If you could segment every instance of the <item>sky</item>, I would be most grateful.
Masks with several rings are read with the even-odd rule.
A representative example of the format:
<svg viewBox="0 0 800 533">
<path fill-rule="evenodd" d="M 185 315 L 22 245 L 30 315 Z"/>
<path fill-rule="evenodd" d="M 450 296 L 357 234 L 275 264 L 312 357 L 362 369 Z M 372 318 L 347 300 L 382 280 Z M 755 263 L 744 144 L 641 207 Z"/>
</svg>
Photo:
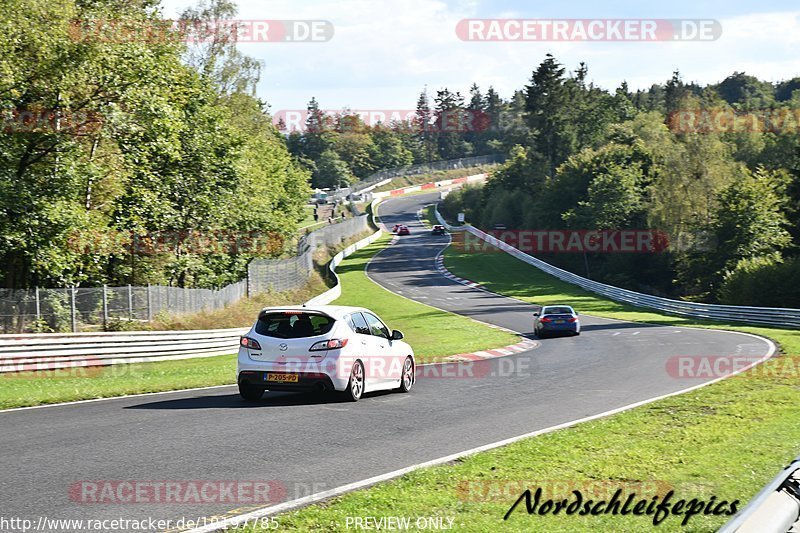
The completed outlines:
<svg viewBox="0 0 800 533">
<path fill-rule="evenodd" d="M 590 81 L 611 91 L 625 80 L 631 89 L 648 88 L 651 84 L 668 80 L 677 69 L 685 82 L 716 83 L 737 70 L 774 82 L 800 75 L 800 5 L 795 1 L 753 2 L 748 6 L 729 1 L 699 1 L 671 0 L 667 2 L 596 1 L 442 0 L 238 0 L 240 20 L 327 20 L 334 26 L 334 36 L 327 42 L 271 42 L 239 44 L 241 51 L 264 62 L 262 77 L 257 89 L 258 96 L 270 105 L 270 112 L 304 109 L 313 95 L 323 109 L 390 110 L 414 109 L 419 93 L 427 86 L 429 95 L 444 87 L 466 94 L 473 81 L 485 90 L 490 84 L 506 99 L 528 82 L 532 72 L 549 52 L 571 72 L 582 62 L 587 63 Z M 714 41 L 608 42 L 519 42 L 461 41 L 455 31 L 460 19 L 495 19 L 715 19 L 722 27 L 721 37 Z M 174 18 L 185 8 L 194 4 L 195 0 L 161 0 L 165 18 Z"/>
</svg>

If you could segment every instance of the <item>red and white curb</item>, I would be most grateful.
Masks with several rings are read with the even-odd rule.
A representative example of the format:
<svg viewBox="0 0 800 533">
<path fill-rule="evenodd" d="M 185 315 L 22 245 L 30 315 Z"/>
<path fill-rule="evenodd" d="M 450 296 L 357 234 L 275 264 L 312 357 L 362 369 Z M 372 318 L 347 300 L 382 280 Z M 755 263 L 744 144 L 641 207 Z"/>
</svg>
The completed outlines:
<svg viewBox="0 0 800 533">
<path fill-rule="evenodd" d="M 532 340 L 525 339 L 515 344 L 506 346 L 501 348 L 491 349 L 467 353 L 455 354 L 444 359 L 449 362 L 470 361 L 476 361 L 504 357 L 536 348 L 540 344 Z"/>
<path fill-rule="evenodd" d="M 441 254 L 436 257 L 435 261 L 435 265 L 438 272 L 447 278 L 457 282 L 464 285 L 474 288 L 483 288 L 479 283 L 466 279 L 456 276 L 446 269 L 444 265 L 444 260 Z"/>
</svg>

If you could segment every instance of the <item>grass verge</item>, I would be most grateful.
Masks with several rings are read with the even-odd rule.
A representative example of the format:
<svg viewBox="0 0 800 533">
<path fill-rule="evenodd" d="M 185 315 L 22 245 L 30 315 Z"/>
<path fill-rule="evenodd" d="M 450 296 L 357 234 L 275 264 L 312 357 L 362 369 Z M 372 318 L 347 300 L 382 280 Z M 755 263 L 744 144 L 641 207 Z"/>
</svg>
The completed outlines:
<svg viewBox="0 0 800 533">
<path fill-rule="evenodd" d="M 232 354 L 205 358 L 118 365 L 107 367 L 85 368 L 6 374 L 0 376 L 0 408 L 4 409 L 91 399 L 115 397 L 132 394 L 168 391 L 235 383 L 236 356 Z"/>
<path fill-rule="evenodd" d="M 800 396 L 797 376 L 800 372 L 800 331 L 704 322 L 667 316 L 610 301 L 559 281 L 504 253 L 464 254 L 451 248 L 445 255 L 445 265 L 457 275 L 476 281 L 490 290 L 539 304 L 570 302 L 583 313 L 612 318 L 682 326 L 711 327 L 754 333 L 771 338 L 781 346 L 783 355 L 745 374 L 609 417 L 518 442 L 502 448 L 468 457 L 451 465 L 429 468 L 405 475 L 396 480 L 278 517 L 283 530 L 326 531 L 345 529 L 348 517 L 390 516 L 433 517 L 454 518 L 454 531 L 637 531 L 654 528 L 652 516 L 628 516 L 527 515 L 523 502 L 505 522 L 503 517 L 524 489 L 544 488 L 544 499 L 570 497 L 570 490 L 581 490 L 585 497 L 608 500 L 618 487 L 645 500 L 673 488 L 673 500 L 698 498 L 708 502 L 713 494 L 715 502 L 739 500 L 739 509 L 800 451 L 800 423 L 795 415 Z M 730 517 L 700 514 L 682 524 L 683 516 L 669 516 L 657 526 L 660 531 L 714 531 Z"/>
<path fill-rule="evenodd" d="M 345 260 L 337 269 L 342 284 L 343 294 L 334 304 L 366 307 L 376 312 L 391 328 L 403 331 L 407 342 L 412 346 L 419 361 L 426 362 L 441 360 L 444 356 L 504 346 L 518 342 L 518 336 L 455 314 L 439 310 L 394 294 L 375 283 L 366 276 L 365 268 L 369 260 L 386 245 L 390 237 L 386 236 L 369 246 L 357 252 Z"/>
</svg>

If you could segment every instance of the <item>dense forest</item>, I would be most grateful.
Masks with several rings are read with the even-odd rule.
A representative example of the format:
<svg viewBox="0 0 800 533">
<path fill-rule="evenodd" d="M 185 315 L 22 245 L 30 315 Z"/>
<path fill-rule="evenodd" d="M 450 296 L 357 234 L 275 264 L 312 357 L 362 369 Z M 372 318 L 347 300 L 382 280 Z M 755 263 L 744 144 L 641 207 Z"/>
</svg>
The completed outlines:
<svg viewBox="0 0 800 533">
<path fill-rule="evenodd" d="M 261 65 L 238 52 L 230 36 L 220 31 L 189 42 L 163 19 L 156 0 L 5 0 L 0 8 L 0 237 L 0 273 L 4 287 L 161 283 L 182 286 L 216 286 L 240 279 L 251 256 L 280 252 L 283 240 L 295 233 L 310 191 L 307 172 L 289 155 L 283 136 L 273 127 L 264 102 L 254 96 Z M 188 23 L 233 18 L 237 9 L 223 0 L 185 11 L 180 19 Z"/>
<path fill-rule="evenodd" d="M 377 170 L 475 156 L 506 153 L 511 145 L 506 146 L 502 137 L 506 132 L 491 125 L 499 124 L 502 102 L 498 93 L 491 86 L 485 94 L 473 83 L 468 100 L 458 92 L 444 87 L 431 96 L 425 88 L 419 96 L 415 108 L 404 110 L 403 115 L 410 118 L 392 120 L 392 114 L 387 111 L 388 119 L 365 122 L 364 115 L 371 116 L 367 111 L 346 109 L 332 113 L 321 109 L 316 99 L 312 98 L 307 106 L 303 131 L 290 130 L 287 140 L 289 150 L 311 174 L 313 186 L 324 188 L 340 186 L 363 179 Z M 279 118 L 277 128 L 285 130 Z"/>
<path fill-rule="evenodd" d="M 468 221 L 482 228 L 593 230 L 652 229 L 667 235 L 671 246 L 659 253 L 639 254 L 625 253 L 545 254 L 540 257 L 585 276 L 649 293 L 731 304 L 800 307 L 800 259 L 797 246 L 800 241 L 800 77 L 774 84 L 737 72 L 716 84 L 704 86 L 684 82 L 676 71 L 666 83 L 653 85 L 649 90 L 630 91 L 624 82 L 612 93 L 587 82 L 587 67 L 583 63 L 571 74 L 550 54 L 533 73 L 528 84 L 501 105 L 507 121 L 494 125 L 510 155 L 483 188 L 466 189 L 447 197 L 444 208 L 449 213 L 465 212 Z"/>
<path fill-rule="evenodd" d="M 444 87 L 419 93 L 411 119 L 367 124 L 355 110 L 326 113 L 314 97 L 309 102 L 303 131 L 283 132 L 254 91 L 261 75 L 259 62 L 240 53 L 232 36 L 218 31 L 190 40 L 161 16 L 158 0 L 6 0 L 0 8 L 0 273 L 4 288 L 132 283 L 211 287 L 239 280 L 252 257 L 279 255 L 296 232 L 312 187 L 344 186 L 381 169 L 477 155 L 502 154 L 508 157 L 482 188 L 468 188 L 446 198 L 445 212 L 465 212 L 469 222 L 486 229 L 652 229 L 670 236 L 668 250 L 649 254 L 554 254 L 543 258 L 591 278 L 655 294 L 737 304 L 800 306 L 800 136 L 800 77 L 773 84 L 739 72 L 707 87 L 684 81 L 678 73 L 646 90 L 631 91 L 624 81 L 613 91 L 594 86 L 583 63 L 570 73 L 550 54 L 535 68 L 528 84 L 504 99 L 494 88 L 473 84 L 467 95 Z M 211 0 L 183 12 L 180 21 L 198 31 L 204 21 L 233 20 L 237 8 L 228 0 Z M 735 127 L 722 127 L 712 120 L 697 128 L 684 128 L 687 114 L 709 111 L 735 117 Z"/>
</svg>

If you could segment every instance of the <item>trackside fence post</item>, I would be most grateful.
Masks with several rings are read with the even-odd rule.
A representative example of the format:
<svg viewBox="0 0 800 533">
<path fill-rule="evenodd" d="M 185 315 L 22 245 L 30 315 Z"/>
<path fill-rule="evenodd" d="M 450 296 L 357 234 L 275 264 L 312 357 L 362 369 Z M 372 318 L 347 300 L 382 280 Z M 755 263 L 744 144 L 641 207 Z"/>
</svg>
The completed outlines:
<svg viewBox="0 0 800 533">
<path fill-rule="evenodd" d="M 103 326 L 104 330 L 107 330 L 108 322 L 108 303 L 107 286 L 105 283 L 102 288 L 102 296 L 103 318 Z"/>
<path fill-rule="evenodd" d="M 152 305 L 151 286 L 149 283 L 147 286 L 147 319 L 148 321 L 152 321 Z"/>
<path fill-rule="evenodd" d="M 76 308 L 76 287 L 73 285 L 70 289 L 70 299 L 71 321 L 71 330 L 73 333 L 77 333 Z"/>
</svg>

